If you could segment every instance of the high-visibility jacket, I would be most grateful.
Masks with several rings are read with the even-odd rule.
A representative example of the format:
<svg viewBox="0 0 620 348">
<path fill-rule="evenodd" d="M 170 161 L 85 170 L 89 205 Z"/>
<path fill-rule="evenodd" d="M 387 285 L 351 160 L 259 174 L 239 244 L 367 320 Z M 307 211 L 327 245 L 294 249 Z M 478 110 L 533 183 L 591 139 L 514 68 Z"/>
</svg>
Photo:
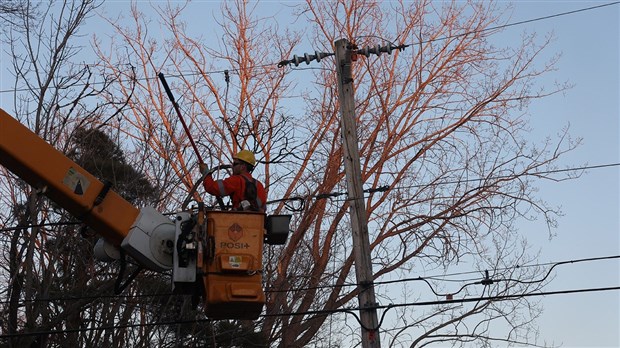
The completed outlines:
<svg viewBox="0 0 620 348">
<path fill-rule="evenodd" d="M 222 180 L 214 180 L 210 174 L 205 179 L 203 185 L 206 191 L 212 195 L 224 197 L 225 196 L 231 196 L 233 209 L 238 209 L 242 200 L 249 200 L 248 197 L 245 197 L 246 179 L 254 182 L 256 187 L 257 194 L 256 201 L 256 205 L 261 212 L 265 212 L 265 206 L 267 198 L 266 192 L 262 183 L 252 177 L 250 173 L 244 173 L 246 174 L 234 175 Z M 242 175 L 246 178 L 245 180 Z"/>
</svg>

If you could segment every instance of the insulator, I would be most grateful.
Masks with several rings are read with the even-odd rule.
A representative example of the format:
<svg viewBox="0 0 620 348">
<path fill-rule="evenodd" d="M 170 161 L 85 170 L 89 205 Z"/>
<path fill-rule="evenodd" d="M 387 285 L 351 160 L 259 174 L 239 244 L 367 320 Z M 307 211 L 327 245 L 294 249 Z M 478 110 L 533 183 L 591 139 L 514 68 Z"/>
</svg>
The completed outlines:
<svg viewBox="0 0 620 348">
<path fill-rule="evenodd" d="M 293 55 L 293 59 L 292 60 L 296 67 L 302 62 L 304 61 L 304 58 L 300 57 L 296 56 L 298 55 Z"/>
<path fill-rule="evenodd" d="M 321 62 L 320 61 L 323 56 L 323 53 L 322 53 L 315 51 L 315 58 L 317 62 Z"/>
<path fill-rule="evenodd" d="M 393 47 L 392 47 L 390 42 L 388 42 L 386 47 L 385 48 L 387 53 L 391 55 L 391 53 L 393 49 Z"/>
<path fill-rule="evenodd" d="M 293 55 L 293 58 L 289 60 L 284 60 L 277 64 L 280 68 L 289 64 L 294 64 L 296 67 L 304 61 L 308 65 L 315 59 L 318 63 L 323 58 L 334 55 L 334 53 L 327 53 L 315 51 L 314 55 L 306 53 L 302 56 Z"/>
<path fill-rule="evenodd" d="M 380 54 L 384 52 L 385 52 L 391 55 L 392 51 L 397 49 L 401 51 L 405 49 L 404 48 L 408 46 L 409 45 L 402 45 L 394 46 L 389 42 L 385 45 L 387 46 L 382 46 L 378 45 L 371 47 L 368 46 L 358 50 L 354 52 L 356 53 L 368 57 L 372 54 L 376 54 L 378 56 L 382 55 Z"/>
</svg>

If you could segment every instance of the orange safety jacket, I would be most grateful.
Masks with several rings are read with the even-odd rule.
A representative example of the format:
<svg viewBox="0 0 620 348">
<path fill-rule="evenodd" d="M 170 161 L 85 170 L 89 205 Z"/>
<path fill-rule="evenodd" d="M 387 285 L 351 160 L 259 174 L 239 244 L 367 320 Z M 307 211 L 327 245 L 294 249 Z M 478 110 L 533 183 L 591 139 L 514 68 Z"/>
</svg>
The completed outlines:
<svg viewBox="0 0 620 348">
<path fill-rule="evenodd" d="M 206 191 L 212 195 L 224 197 L 225 196 L 231 196 L 233 209 L 238 209 L 241 201 L 246 200 L 245 193 L 246 180 L 242 176 L 243 174 L 239 175 L 234 175 L 222 180 L 214 180 L 210 174 L 205 179 L 203 185 Z M 257 193 L 256 204 L 260 212 L 265 212 L 267 196 L 263 185 L 260 181 L 256 180 L 248 173 L 243 175 L 249 180 L 255 183 Z"/>
</svg>

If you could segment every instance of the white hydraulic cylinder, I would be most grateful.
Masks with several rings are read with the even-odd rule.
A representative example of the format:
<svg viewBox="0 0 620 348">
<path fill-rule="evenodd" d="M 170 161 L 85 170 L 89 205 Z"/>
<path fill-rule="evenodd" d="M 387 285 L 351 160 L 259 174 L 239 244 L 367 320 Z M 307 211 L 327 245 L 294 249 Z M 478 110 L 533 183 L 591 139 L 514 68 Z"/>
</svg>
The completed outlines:
<svg viewBox="0 0 620 348">
<path fill-rule="evenodd" d="M 142 265 L 150 269 L 158 271 L 163 271 L 171 269 L 173 265 L 173 253 L 175 233 L 175 223 L 152 207 L 145 207 L 141 209 L 135 222 L 132 226 L 128 234 L 121 243 L 121 247 L 125 251 Z"/>
</svg>

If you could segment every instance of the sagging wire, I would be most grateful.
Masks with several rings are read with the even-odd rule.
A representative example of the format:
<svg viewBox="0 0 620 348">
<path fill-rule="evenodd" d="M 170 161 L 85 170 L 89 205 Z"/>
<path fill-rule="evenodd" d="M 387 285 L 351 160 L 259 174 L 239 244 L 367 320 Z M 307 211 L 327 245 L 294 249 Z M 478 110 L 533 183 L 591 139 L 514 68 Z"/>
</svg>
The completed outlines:
<svg viewBox="0 0 620 348">
<path fill-rule="evenodd" d="M 350 314 L 354 316 L 359 323 L 359 317 L 353 312 L 365 309 L 386 309 L 381 317 L 384 317 L 386 312 L 392 308 L 416 306 L 424 306 L 484 301 L 501 301 L 519 298 L 581 293 L 611 291 L 616 291 L 620 290 L 620 286 L 613 286 L 615 287 L 575 289 L 535 293 L 494 296 L 467 298 L 453 300 L 449 300 L 418 302 L 382 305 L 364 308 L 351 308 L 331 310 L 322 310 L 291 313 L 263 314 L 259 317 L 277 317 L 307 315 L 323 316 L 340 313 Z M 47 334 L 60 334 L 78 332 L 109 330 L 125 328 L 182 324 L 197 324 L 211 321 L 213 319 L 194 319 L 192 320 L 178 320 L 162 322 L 156 322 L 133 324 L 106 326 L 108 327 L 87 328 L 56 330 L 52 331 L 24 332 L 0 335 L 0 339 L 15 337 L 20 337 L 35 336 Z M 363 328 L 370 331 L 374 329 L 365 327 Z M 373 330 L 378 330 L 379 326 Z"/>
<path fill-rule="evenodd" d="M 320 193 L 315 195 L 297 196 L 293 196 L 275 200 L 268 201 L 266 204 L 269 205 L 283 202 L 286 207 L 291 211 L 295 212 L 299 212 L 304 211 L 305 207 L 307 201 L 313 199 L 317 200 L 324 199 L 330 199 L 349 194 L 346 192 L 330 192 L 328 193 Z M 378 192 L 387 192 L 392 187 L 389 185 L 384 185 L 379 187 L 373 188 L 364 189 L 363 192 L 371 194 Z M 286 204 L 289 202 L 295 202 L 299 204 L 298 206 L 291 204 Z M 345 200 L 353 200 L 356 198 L 348 198 Z"/>
<path fill-rule="evenodd" d="M 425 282 L 433 293 L 434 294 L 439 297 L 444 297 L 449 299 L 458 294 L 466 288 L 473 285 L 481 285 L 488 286 L 498 282 L 513 282 L 523 284 L 532 284 L 544 282 L 549 276 L 555 267 L 562 265 L 584 262 L 616 259 L 620 258 L 620 255 L 615 255 L 613 256 L 597 257 L 574 260 L 561 261 L 553 264 L 542 278 L 535 280 L 525 281 L 517 279 L 507 278 L 490 278 L 488 269 L 484 271 L 484 277 L 482 280 L 464 284 L 458 291 L 449 293 L 438 293 L 430 282 L 426 279 L 421 277 L 415 278 L 411 278 L 408 280 L 417 280 Z M 389 281 L 387 282 L 378 282 L 374 284 L 388 284 L 396 281 Z M 521 268 L 518 265 L 514 268 Z"/>
<path fill-rule="evenodd" d="M 616 291 L 620 290 L 620 286 L 614 286 L 612 287 L 575 289 L 545 292 L 528 293 L 520 294 L 509 294 L 494 296 L 485 296 L 457 299 L 452 299 L 433 301 L 416 302 L 382 305 L 378 305 L 366 307 L 354 308 L 348 308 L 329 310 L 320 310 L 291 313 L 268 314 L 260 315 L 262 317 L 300 316 L 313 315 L 315 317 L 341 313 L 350 314 L 356 319 L 361 327 L 368 331 L 378 331 L 382 324 L 388 311 L 393 308 L 419 306 L 430 306 L 456 304 L 485 301 L 502 301 L 520 298 L 580 293 L 610 291 Z M 384 310 L 379 321 L 377 327 L 373 328 L 366 327 L 361 320 L 355 311 L 368 310 L 370 309 L 379 310 Z"/>
<path fill-rule="evenodd" d="M 549 269 L 544 277 L 538 280 L 528 281 L 524 281 L 516 279 L 498 279 L 494 281 L 510 281 L 519 283 L 524 284 L 528 284 L 539 283 L 545 281 L 549 276 L 555 267 L 562 265 L 569 264 L 585 262 L 594 261 L 607 260 L 612 259 L 616 259 L 620 258 L 620 255 L 613 256 L 599 257 L 580 259 L 576 260 L 568 260 L 554 263 Z"/>
<path fill-rule="evenodd" d="M 459 291 L 448 294 L 438 294 L 426 279 L 420 277 L 416 278 L 402 279 L 393 281 L 375 282 L 376 285 L 381 284 L 387 284 L 415 280 L 420 280 L 427 283 L 435 295 L 440 296 L 446 296 L 446 300 L 395 304 L 391 303 L 387 305 L 377 305 L 369 307 L 357 308 L 348 307 L 339 309 L 310 311 L 290 313 L 265 314 L 261 317 L 288 316 L 308 315 L 319 316 L 323 316 L 340 313 L 348 314 L 352 315 L 365 330 L 372 331 L 379 330 L 385 319 L 386 315 L 390 309 L 399 307 L 435 305 L 472 302 L 487 301 L 497 301 L 534 296 L 539 296 L 576 293 L 599 291 L 620 290 L 620 287 L 595 288 L 557 291 L 549 292 L 494 296 L 482 296 L 470 298 L 454 299 L 449 295 L 455 295 L 461 292 L 465 287 L 477 284 L 485 285 L 485 287 L 499 281 L 505 281 L 509 280 L 524 283 L 530 283 L 541 282 L 548 278 L 549 275 L 554 268 L 561 265 L 592 261 L 596 261 L 620 258 L 620 255 L 596 257 L 582 259 L 562 261 L 554 263 L 545 276 L 538 280 L 526 282 L 512 279 L 494 279 L 490 277 L 488 270 L 485 270 L 483 279 L 473 283 L 465 284 Z M 370 309 L 384 309 L 380 319 L 376 328 L 365 327 L 360 318 L 356 312 L 362 310 L 367 310 Z M 151 294 L 143 296 L 167 296 L 173 294 Z M 355 286 L 360 284 L 344 284 L 338 286 Z M 515 268 L 527 267 L 517 265 Z M 267 291 L 265 292 L 278 292 L 277 290 Z M 301 288 L 295 290 L 305 290 Z M 51 299 L 44 299 L 48 301 Z"/>
<path fill-rule="evenodd" d="M 464 289 L 469 286 L 476 285 L 491 285 L 497 282 L 501 282 L 510 281 L 525 284 L 530 284 L 544 282 L 554 268 L 560 265 L 571 264 L 585 262 L 619 259 L 620 255 L 596 257 L 562 261 L 552 263 L 552 266 L 544 277 L 538 280 L 526 281 L 515 279 L 510 279 L 504 278 L 498 279 L 494 279 L 489 276 L 489 271 L 485 269 L 483 279 L 465 284 L 457 292 L 445 293 L 438 293 L 428 279 L 438 278 L 436 276 L 428 277 L 420 277 L 404 278 L 395 280 L 381 281 L 376 281 L 372 283 L 375 285 L 385 285 L 416 281 L 421 281 L 427 284 L 435 296 L 449 298 L 460 293 Z M 265 293 L 275 293 L 284 292 L 303 291 L 334 288 L 353 287 L 359 287 L 363 284 L 355 283 L 346 283 L 342 284 L 334 284 L 310 287 L 297 288 L 284 290 L 272 289 L 266 289 Z M 536 264 L 532 265 L 517 265 L 502 270 L 525 268 L 526 267 L 538 267 L 550 264 Z M 476 273 L 480 271 L 474 271 L 476 272 L 458 273 L 453 275 Z M 441 279 L 441 281 L 448 281 L 448 279 Z"/>
</svg>

